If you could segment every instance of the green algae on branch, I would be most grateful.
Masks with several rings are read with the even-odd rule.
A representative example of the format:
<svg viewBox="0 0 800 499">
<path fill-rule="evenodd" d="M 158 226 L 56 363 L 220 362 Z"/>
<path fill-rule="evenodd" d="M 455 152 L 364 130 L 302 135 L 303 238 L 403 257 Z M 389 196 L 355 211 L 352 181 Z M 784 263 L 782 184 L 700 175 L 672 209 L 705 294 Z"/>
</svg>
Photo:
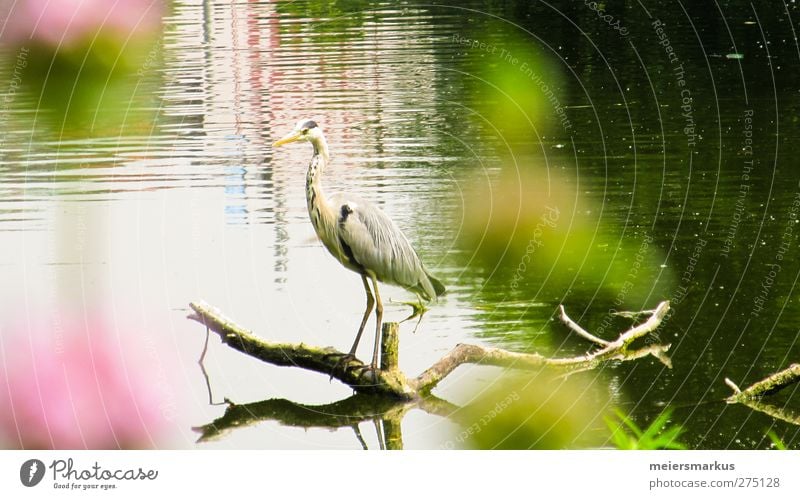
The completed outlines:
<svg viewBox="0 0 800 499">
<path fill-rule="evenodd" d="M 269 342 L 254 335 L 225 316 L 220 311 L 203 301 L 190 303 L 193 312 L 189 318 L 202 324 L 219 335 L 223 343 L 236 350 L 273 365 L 302 368 L 330 376 L 350 386 L 356 393 L 378 395 L 404 400 L 413 400 L 429 393 L 443 379 L 459 366 L 466 363 L 526 370 L 554 367 L 564 369 L 569 372 L 591 369 L 609 360 L 629 361 L 652 355 L 667 366 L 671 365 L 666 353 L 670 345 L 648 345 L 639 349 L 628 348 L 634 341 L 657 329 L 669 310 L 669 301 L 661 302 L 645 322 L 629 329 L 612 342 L 599 339 L 589 334 L 568 317 L 561 306 L 561 318 L 570 328 L 601 347 L 599 350 L 579 356 L 566 358 L 549 358 L 536 353 L 528 354 L 477 345 L 459 344 L 416 378 L 408 379 L 398 368 L 398 323 L 387 323 L 383 325 L 381 348 L 382 360 L 380 369 L 371 372 L 361 360 L 349 358 L 345 354 L 331 347 L 320 347 L 298 344 Z"/>
</svg>

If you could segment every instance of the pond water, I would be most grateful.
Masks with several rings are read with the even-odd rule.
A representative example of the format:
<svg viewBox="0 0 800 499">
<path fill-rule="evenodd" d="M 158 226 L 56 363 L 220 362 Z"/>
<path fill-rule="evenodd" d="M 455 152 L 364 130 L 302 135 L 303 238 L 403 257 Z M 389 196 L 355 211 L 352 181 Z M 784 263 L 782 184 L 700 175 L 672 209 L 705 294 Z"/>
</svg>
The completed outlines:
<svg viewBox="0 0 800 499">
<path fill-rule="evenodd" d="M 376 202 L 404 230 L 429 268 L 448 286 L 448 294 L 428 311 L 415 334 L 410 323 L 402 325 L 400 363 L 408 374 L 422 371 L 458 343 L 469 342 L 564 356 L 584 353 L 589 347 L 554 319 L 562 302 L 576 321 L 610 340 L 626 322 L 609 318 L 610 309 L 644 310 L 670 299 L 674 310 L 657 335 L 671 346 L 672 369 L 651 358 L 602 366 L 597 372 L 615 404 L 643 427 L 667 406 L 675 409 L 673 420 L 687 429 L 681 440 L 695 448 L 767 448 L 771 430 L 790 446 L 800 442 L 798 426 L 726 402 L 726 377 L 744 386 L 797 361 L 800 354 L 797 292 L 798 186 L 798 73 L 797 10 L 729 2 L 714 8 L 629 1 L 609 19 L 582 3 L 513 2 L 507 7 L 362 3 L 176 1 L 164 16 L 163 33 L 128 82 L 130 94 L 107 115 L 68 119 L 23 87 L 4 111 L 0 193 L 0 312 L 8 342 L 16 324 L 52 315 L 101 316 L 115 339 L 144 358 L 138 368 L 156 375 L 166 429 L 154 446 L 197 448 L 362 448 L 353 429 L 302 428 L 264 419 L 198 444 L 195 428 L 223 415 L 224 407 L 209 404 L 206 385 L 197 363 L 206 331 L 186 318 L 190 301 L 204 299 L 266 339 L 349 348 L 365 302 L 360 280 L 329 256 L 315 237 L 305 206 L 304 179 L 312 148 L 304 144 L 273 150 L 270 144 L 306 117 L 320 122 L 334 156 L 323 182 L 329 191 L 343 189 Z M 519 254 L 500 258 L 509 241 L 491 241 L 489 256 L 470 243 L 475 210 L 502 213 L 508 192 L 495 189 L 509 172 L 520 177 L 520 197 L 546 196 L 561 207 L 560 229 L 578 228 L 583 244 L 565 242 L 558 251 L 531 255 L 540 265 L 519 271 Z M 229 350 L 212 335 L 206 362 L 214 399 L 246 403 L 282 397 L 303 404 L 326 404 L 352 395 L 348 388 L 317 374 L 265 365 Z M 451 420 L 413 409 L 402 420 L 404 448 L 440 448 L 459 430 Z M 460 368 L 435 393 L 443 399 L 464 404 L 493 384 L 498 368 Z M 511 91 L 515 100 L 532 98 L 531 124 L 498 114 Z M 405 291 L 383 286 L 384 301 L 411 299 Z M 387 319 L 402 320 L 408 307 L 388 302 Z M 380 444 L 364 422 L 360 436 L 370 449 Z M 512 223 L 525 218 L 526 201 L 513 204 Z M 797 407 L 798 395 L 791 390 L 779 403 Z M 369 358 L 369 335 L 358 354 Z M 492 199 L 475 193 L 492 185 Z"/>
</svg>

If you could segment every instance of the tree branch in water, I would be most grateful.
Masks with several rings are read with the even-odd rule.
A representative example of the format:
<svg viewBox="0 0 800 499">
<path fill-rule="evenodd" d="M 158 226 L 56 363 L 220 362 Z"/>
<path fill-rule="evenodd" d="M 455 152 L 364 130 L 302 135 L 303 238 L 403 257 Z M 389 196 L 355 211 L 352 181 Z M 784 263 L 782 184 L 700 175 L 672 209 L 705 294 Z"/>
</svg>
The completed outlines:
<svg viewBox="0 0 800 499">
<path fill-rule="evenodd" d="M 570 319 L 561 307 L 561 318 L 573 331 L 582 330 L 582 336 L 601 346 L 599 350 L 575 357 L 551 358 L 534 353 L 522 353 L 478 345 L 460 344 L 417 377 L 409 380 L 398 368 L 398 324 L 384 323 L 381 347 L 383 360 L 381 368 L 373 373 L 366 369 L 367 365 L 357 359 L 346 360 L 346 354 L 331 347 L 318 347 L 301 344 L 269 342 L 258 337 L 223 315 L 220 311 L 204 302 L 190 303 L 194 313 L 188 317 L 201 323 L 219 335 L 222 341 L 230 347 L 255 358 L 277 366 L 296 367 L 324 374 L 343 382 L 361 394 L 383 395 L 399 399 L 412 400 L 428 393 L 443 379 L 462 364 L 476 364 L 526 370 L 554 367 L 574 371 L 589 369 L 609 360 L 629 361 L 652 355 L 669 367 L 670 362 L 666 354 L 671 345 L 651 344 L 639 349 L 629 349 L 631 343 L 655 330 L 669 311 L 669 302 L 665 301 L 656 308 L 645 322 L 622 333 L 616 340 L 609 342 L 592 336 Z"/>
</svg>

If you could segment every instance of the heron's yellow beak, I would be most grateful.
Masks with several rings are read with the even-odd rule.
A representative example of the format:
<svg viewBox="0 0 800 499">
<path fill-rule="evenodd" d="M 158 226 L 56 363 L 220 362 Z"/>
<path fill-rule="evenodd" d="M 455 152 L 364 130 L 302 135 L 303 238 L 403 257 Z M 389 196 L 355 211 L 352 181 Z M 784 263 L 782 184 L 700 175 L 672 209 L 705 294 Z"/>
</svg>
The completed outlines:
<svg viewBox="0 0 800 499">
<path fill-rule="evenodd" d="M 300 140 L 302 137 L 302 131 L 293 131 L 281 139 L 276 141 L 272 144 L 272 148 L 277 147 L 290 143 Z"/>
</svg>

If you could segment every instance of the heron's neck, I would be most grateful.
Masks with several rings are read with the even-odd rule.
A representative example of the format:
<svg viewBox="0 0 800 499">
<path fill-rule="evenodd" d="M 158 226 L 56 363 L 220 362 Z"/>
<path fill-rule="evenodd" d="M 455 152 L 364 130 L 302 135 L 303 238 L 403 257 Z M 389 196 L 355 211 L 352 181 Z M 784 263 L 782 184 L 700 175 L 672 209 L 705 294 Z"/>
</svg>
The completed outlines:
<svg viewBox="0 0 800 499">
<path fill-rule="evenodd" d="M 318 234 L 321 226 L 320 220 L 330 215 L 331 211 L 321 185 L 321 178 L 325 168 L 329 160 L 328 148 L 324 136 L 322 136 L 311 141 L 314 148 L 314 154 L 308 167 L 306 182 L 306 193 L 308 209 L 312 222 Z"/>
<path fill-rule="evenodd" d="M 314 151 L 307 173 L 307 192 L 310 196 L 312 188 L 321 191 L 321 177 L 329 161 L 328 147 L 324 135 L 311 140 Z M 321 192 L 316 193 L 321 195 Z"/>
<path fill-rule="evenodd" d="M 330 159 L 329 156 L 329 152 L 327 142 L 324 135 L 320 135 L 312 139 L 311 143 L 313 147 L 315 156 L 319 155 L 322 159 L 324 164 L 323 166 L 327 166 Z"/>
</svg>

